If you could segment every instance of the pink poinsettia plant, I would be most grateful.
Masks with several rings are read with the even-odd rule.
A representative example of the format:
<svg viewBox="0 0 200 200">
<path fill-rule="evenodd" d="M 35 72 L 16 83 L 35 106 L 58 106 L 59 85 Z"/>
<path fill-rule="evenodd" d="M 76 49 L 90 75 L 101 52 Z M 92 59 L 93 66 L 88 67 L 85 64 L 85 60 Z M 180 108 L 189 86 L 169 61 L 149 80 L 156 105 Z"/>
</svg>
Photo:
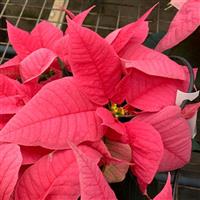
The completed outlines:
<svg viewBox="0 0 200 200">
<path fill-rule="evenodd" d="M 182 167 L 189 162 L 191 153 L 191 128 L 188 121 L 195 113 L 199 105 L 186 106 L 183 112 L 177 102 L 177 90 L 187 93 L 190 80 L 189 74 L 186 67 L 178 64 L 160 52 L 146 47 L 143 44 L 148 34 L 148 23 L 146 19 L 155 6 L 135 22 L 116 30 L 104 38 L 91 30 L 82 26 L 83 21 L 93 7 L 76 16 L 66 9 L 68 28 L 64 33 L 46 21 L 40 23 L 29 33 L 18 28 L 7 22 L 9 40 L 16 52 L 16 56 L 0 66 L 0 169 L 0 200 L 14 199 L 19 200 L 38 199 L 42 200 L 59 199 L 77 200 L 80 196 L 82 200 L 111 200 L 118 199 L 109 184 L 123 181 L 129 169 L 136 178 L 141 191 L 148 199 L 161 200 L 172 200 L 172 192 L 169 172 L 166 184 L 161 192 L 155 197 L 149 197 L 147 188 L 154 178 L 157 172 L 168 172 Z M 160 42 L 156 49 L 161 51 L 170 48 L 188 36 L 189 31 L 177 27 L 185 27 L 182 21 L 177 22 L 177 18 L 182 17 L 190 18 L 184 10 L 187 4 L 195 2 L 200 7 L 198 1 L 188 0 L 179 10 L 173 22 L 175 24 Z M 176 36 L 172 29 L 177 25 Z"/>
</svg>

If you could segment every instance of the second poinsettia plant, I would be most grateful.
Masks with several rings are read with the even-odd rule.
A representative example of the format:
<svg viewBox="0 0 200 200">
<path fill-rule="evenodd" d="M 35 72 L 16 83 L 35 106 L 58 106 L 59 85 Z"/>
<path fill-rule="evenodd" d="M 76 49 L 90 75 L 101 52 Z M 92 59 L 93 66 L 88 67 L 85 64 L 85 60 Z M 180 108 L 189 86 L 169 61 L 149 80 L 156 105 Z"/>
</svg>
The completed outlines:
<svg viewBox="0 0 200 200">
<path fill-rule="evenodd" d="M 80 197 L 84 200 L 113 200 L 117 198 L 108 183 L 123 181 L 129 169 L 136 178 L 141 191 L 148 199 L 163 200 L 172 200 L 172 192 L 170 182 L 170 172 L 166 184 L 162 191 L 155 197 L 148 197 L 147 188 L 154 178 L 157 172 L 168 172 L 182 167 L 189 162 L 191 153 L 191 128 L 187 119 L 192 118 L 198 105 L 188 106 L 182 111 L 177 102 L 177 91 L 188 92 L 190 78 L 187 68 L 178 64 L 163 54 L 142 45 L 148 34 L 148 23 L 146 19 L 154 7 L 135 22 L 113 32 L 104 39 L 96 33 L 82 26 L 83 21 L 92 8 L 85 11 L 76 16 L 67 10 L 68 29 L 64 33 L 46 21 L 41 22 L 29 33 L 18 28 L 7 22 L 9 40 L 18 55 L 0 66 L 0 130 L 0 200 L 14 199 L 19 200 L 41 200 L 60 199 L 76 200 Z M 157 49 L 167 49 L 163 45 L 163 39 Z"/>
</svg>

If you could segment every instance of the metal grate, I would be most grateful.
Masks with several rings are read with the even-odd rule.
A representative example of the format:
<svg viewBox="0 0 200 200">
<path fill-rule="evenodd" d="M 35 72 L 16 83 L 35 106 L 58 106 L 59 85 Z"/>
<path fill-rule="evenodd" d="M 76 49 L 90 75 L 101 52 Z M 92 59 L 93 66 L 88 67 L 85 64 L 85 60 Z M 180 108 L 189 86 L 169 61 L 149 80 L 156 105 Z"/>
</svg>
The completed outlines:
<svg viewBox="0 0 200 200">
<path fill-rule="evenodd" d="M 42 1 L 38 0 L 0 0 L 0 63 L 7 60 L 11 57 L 13 56 L 13 52 L 8 42 L 8 39 L 6 29 L 6 20 L 7 20 L 18 27 L 22 28 L 28 31 L 32 30 L 33 27 L 42 20 L 47 20 L 55 24 L 55 25 L 60 27 L 64 20 L 64 12 L 59 8 L 63 7 L 66 7 L 68 3 L 68 0 L 46 0 Z"/>
<path fill-rule="evenodd" d="M 53 23 L 60 28 L 65 29 L 66 27 L 66 23 L 64 15 L 65 13 L 59 8 L 67 7 L 75 13 L 77 14 L 90 6 L 96 4 L 96 8 L 91 12 L 85 22 L 85 26 L 89 27 L 100 34 L 100 35 L 105 36 L 112 31 L 117 28 L 134 21 L 148 9 L 154 5 L 158 1 L 156 0 L 90 0 L 44 0 L 0 0 L 0 63 L 7 60 L 14 55 L 12 49 L 8 43 L 8 40 L 6 30 L 6 20 L 8 20 L 12 23 L 19 27 L 29 31 L 39 22 L 44 19 L 49 21 Z M 150 32 L 154 32 L 165 31 L 169 24 L 170 20 L 174 15 L 175 10 L 171 9 L 167 11 L 163 11 L 166 7 L 169 0 L 162 0 L 157 8 L 153 12 L 149 18 L 150 24 Z"/>
</svg>

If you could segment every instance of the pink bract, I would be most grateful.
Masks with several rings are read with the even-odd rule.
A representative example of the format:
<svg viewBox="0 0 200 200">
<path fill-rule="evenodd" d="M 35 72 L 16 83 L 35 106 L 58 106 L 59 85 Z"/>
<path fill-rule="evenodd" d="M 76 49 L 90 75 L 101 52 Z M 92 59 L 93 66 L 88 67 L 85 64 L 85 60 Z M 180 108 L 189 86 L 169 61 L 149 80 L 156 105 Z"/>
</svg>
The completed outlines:
<svg viewBox="0 0 200 200">
<path fill-rule="evenodd" d="M 68 148 L 67 139 L 71 140 L 76 144 L 86 141 L 98 141 L 102 136 L 102 132 L 99 127 L 100 121 L 95 113 L 97 106 L 88 100 L 86 96 L 81 92 L 74 79 L 75 78 L 64 78 L 52 82 L 43 87 L 15 116 L 11 119 L 0 133 L 0 141 L 12 142 L 27 146 L 40 146 L 52 149 L 61 149 Z"/>
<path fill-rule="evenodd" d="M 127 45 L 136 44 L 134 43 L 139 44 L 143 43 L 146 38 L 148 34 L 149 29 L 147 20 L 146 22 L 145 20 L 153 10 L 157 5 L 157 4 L 150 9 L 141 17 L 135 22 L 134 22 L 114 31 L 107 36 L 106 39 L 113 47 L 117 53 L 120 53 Z"/>
<path fill-rule="evenodd" d="M 89 97 L 91 101 L 100 105 L 107 104 L 109 99 L 112 100 L 112 97 L 115 93 L 115 86 L 119 81 L 122 75 L 122 68 L 120 62 L 120 60 L 111 46 L 102 38 L 90 30 L 79 26 L 69 19 L 68 20 L 69 26 L 68 30 L 69 38 L 69 62 L 71 66 L 72 71 L 77 84 L 78 84 L 80 89 Z"/>
<path fill-rule="evenodd" d="M 142 121 L 148 123 L 150 123 L 160 134 L 164 147 L 164 154 L 161 162 L 159 167 L 159 171 L 169 171 L 183 167 L 185 164 L 189 162 L 191 154 L 191 135 L 189 125 L 187 121 L 182 117 L 180 108 L 175 106 L 168 106 L 170 107 L 165 107 L 164 109 L 157 113 L 147 113 L 141 114 L 136 117 L 136 120 Z"/>
<path fill-rule="evenodd" d="M 29 55 L 35 51 L 41 48 L 46 48 L 58 54 L 55 54 L 60 57 L 67 65 L 66 57 L 68 53 L 69 52 L 63 51 L 57 51 L 58 47 L 62 48 L 64 42 L 66 44 L 67 39 L 60 30 L 50 23 L 46 21 L 42 21 L 37 25 L 35 27 L 32 31 L 31 33 L 25 31 L 13 26 L 11 23 L 7 22 L 7 27 L 9 40 L 17 54 L 17 56 L 0 66 L 0 72 L 7 74 L 11 77 L 17 77 L 19 74 L 19 68 L 21 61 L 27 57 Z M 9 75 L 7 71 L 5 70 L 10 70 L 10 74 Z M 58 41 L 62 40 L 62 43 Z"/>
<path fill-rule="evenodd" d="M 40 75 L 45 72 L 55 60 L 58 57 L 53 52 L 49 50 L 44 48 L 40 48 L 40 49 L 35 51 L 28 56 L 21 62 L 20 69 L 21 77 L 24 82 L 25 83 L 34 79 L 39 78 L 39 74 Z"/>
<path fill-rule="evenodd" d="M 167 33 L 161 40 L 156 47 L 156 50 L 162 52 L 173 47 L 178 44 L 185 39 L 190 35 L 199 27 L 200 23 L 200 17 L 199 13 L 200 9 L 200 1 L 198 0 L 187 0 L 189 1 L 185 2 L 177 13 L 170 25 L 169 29 Z"/>
</svg>

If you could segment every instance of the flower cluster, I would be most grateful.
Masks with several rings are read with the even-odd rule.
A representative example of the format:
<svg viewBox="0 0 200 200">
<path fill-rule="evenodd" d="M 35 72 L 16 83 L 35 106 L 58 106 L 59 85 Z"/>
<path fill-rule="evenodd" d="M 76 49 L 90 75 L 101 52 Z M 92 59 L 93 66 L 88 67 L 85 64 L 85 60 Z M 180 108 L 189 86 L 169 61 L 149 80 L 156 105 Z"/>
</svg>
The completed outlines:
<svg viewBox="0 0 200 200">
<path fill-rule="evenodd" d="M 76 200 L 80 197 L 84 200 L 113 200 L 117 198 L 108 183 L 121 182 L 129 169 L 136 178 L 141 191 L 148 199 L 147 188 L 154 178 L 157 172 L 168 172 L 182 167 L 190 161 L 191 147 L 191 128 L 188 121 L 194 114 L 198 106 L 185 108 L 183 112 L 177 102 L 177 90 L 187 93 L 190 80 L 187 68 L 175 62 L 157 50 L 162 51 L 171 47 L 184 39 L 183 35 L 189 35 L 188 30 L 182 29 L 186 27 L 176 22 L 186 11 L 187 5 L 183 5 L 177 14 L 171 28 L 167 34 L 160 42 L 155 50 L 147 48 L 143 44 L 148 35 L 148 23 L 146 19 L 155 6 L 148 11 L 136 21 L 112 32 L 104 39 L 96 33 L 82 26 L 83 21 L 93 7 L 76 16 L 67 10 L 68 29 L 64 33 L 46 21 L 42 21 L 29 33 L 18 28 L 7 22 L 9 40 L 16 52 L 16 56 L 0 66 L 0 172 L 0 199 L 5 200 L 14 199 L 18 200 L 41 199 L 60 199 Z M 172 196 L 169 173 L 167 182 L 163 190 L 153 199 L 158 200 L 171 200 Z M 184 4 L 194 4 L 195 0 L 190 0 Z M 195 30 L 190 25 L 190 33 Z"/>
</svg>

